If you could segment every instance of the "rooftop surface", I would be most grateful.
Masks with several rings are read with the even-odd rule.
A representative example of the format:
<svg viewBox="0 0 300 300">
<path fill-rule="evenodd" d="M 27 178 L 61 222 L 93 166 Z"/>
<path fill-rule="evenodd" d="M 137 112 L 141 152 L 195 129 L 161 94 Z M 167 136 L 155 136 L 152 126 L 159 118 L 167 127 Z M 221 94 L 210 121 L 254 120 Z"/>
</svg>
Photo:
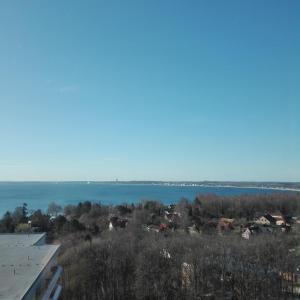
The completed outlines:
<svg viewBox="0 0 300 300">
<path fill-rule="evenodd" d="M 59 248 L 59 245 L 47 245 L 35 246 L 34 244 L 44 236 L 40 234 L 20 235 L 12 235 L 0 234 L 0 299 L 13 300 L 22 299 L 23 297 L 30 288 L 39 275 Z"/>
<path fill-rule="evenodd" d="M 17 246 L 21 247 L 32 246 L 42 239 L 45 235 L 45 233 L 35 234 L 29 233 L 31 234 L 0 234 L 0 248 L 3 247 L 17 247 Z"/>
</svg>

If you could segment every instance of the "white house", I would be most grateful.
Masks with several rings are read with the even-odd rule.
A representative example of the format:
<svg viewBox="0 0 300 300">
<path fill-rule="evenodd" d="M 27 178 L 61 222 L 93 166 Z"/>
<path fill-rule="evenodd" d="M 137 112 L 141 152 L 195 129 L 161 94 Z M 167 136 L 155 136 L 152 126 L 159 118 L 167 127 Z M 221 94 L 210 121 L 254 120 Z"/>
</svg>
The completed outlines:
<svg viewBox="0 0 300 300">
<path fill-rule="evenodd" d="M 249 240 L 252 233 L 250 229 L 249 228 L 245 228 L 247 229 L 242 233 L 242 237 L 245 239 Z"/>
</svg>

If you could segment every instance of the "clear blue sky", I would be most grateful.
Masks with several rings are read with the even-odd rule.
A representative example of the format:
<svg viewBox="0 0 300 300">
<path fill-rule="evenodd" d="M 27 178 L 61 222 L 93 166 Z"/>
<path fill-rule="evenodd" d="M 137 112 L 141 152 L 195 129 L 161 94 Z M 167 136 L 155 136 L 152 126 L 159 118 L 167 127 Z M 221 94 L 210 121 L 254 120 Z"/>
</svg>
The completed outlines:
<svg viewBox="0 0 300 300">
<path fill-rule="evenodd" d="M 273 180 L 300 181 L 300 0 L 264 1 L 197 1 L 158 0 L 114 1 L 23 1 L 1 0 L 0 5 L 0 180 L 121 180 Z"/>
</svg>

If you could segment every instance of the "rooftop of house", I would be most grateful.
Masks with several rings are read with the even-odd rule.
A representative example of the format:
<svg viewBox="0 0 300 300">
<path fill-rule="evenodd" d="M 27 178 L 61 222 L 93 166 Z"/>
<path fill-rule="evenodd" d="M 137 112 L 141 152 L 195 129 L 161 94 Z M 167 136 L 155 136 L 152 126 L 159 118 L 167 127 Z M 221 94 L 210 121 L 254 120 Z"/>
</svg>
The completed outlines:
<svg viewBox="0 0 300 300">
<path fill-rule="evenodd" d="M 271 215 L 274 219 L 279 220 L 283 219 L 283 216 L 281 215 Z"/>
<path fill-rule="evenodd" d="M 262 219 L 266 219 L 267 220 L 271 223 L 276 223 L 276 220 L 271 214 L 267 213 L 265 214 L 258 219 L 258 220 Z"/>
<path fill-rule="evenodd" d="M 220 217 L 219 222 L 229 223 L 233 223 L 234 221 L 234 219 L 225 218 L 221 218 Z"/>
<path fill-rule="evenodd" d="M 59 245 L 39 245 L 38 243 L 44 236 L 44 234 L 0 234 L 0 299 L 22 299 L 39 276 L 51 259 L 56 253 L 58 251 Z"/>
</svg>

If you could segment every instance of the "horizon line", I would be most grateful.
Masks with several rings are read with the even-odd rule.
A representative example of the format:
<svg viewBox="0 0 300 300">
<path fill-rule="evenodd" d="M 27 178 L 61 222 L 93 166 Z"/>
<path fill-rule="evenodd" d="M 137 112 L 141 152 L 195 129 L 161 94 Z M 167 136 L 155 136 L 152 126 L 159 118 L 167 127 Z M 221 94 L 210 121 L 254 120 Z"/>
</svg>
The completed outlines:
<svg viewBox="0 0 300 300">
<path fill-rule="evenodd" d="M 134 182 L 150 182 L 177 183 L 182 183 L 186 182 L 191 183 L 210 183 L 214 182 L 223 183 L 296 183 L 300 184 L 300 181 L 296 181 L 276 180 L 275 181 L 269 180 L 148 180 L 150 179 L 144 180 L 134 180 L 136 179 L 128 180 L 120 180 L 116 179 L 114 180 L 0 180 L 0 183 L 4 183 L 14 182 L 18 183 L 31 182 L 52 182 L 56 183 L 71 182 L 103 182 L 103 183 L 107 182 L 111 183 Z"/>
</svg>

